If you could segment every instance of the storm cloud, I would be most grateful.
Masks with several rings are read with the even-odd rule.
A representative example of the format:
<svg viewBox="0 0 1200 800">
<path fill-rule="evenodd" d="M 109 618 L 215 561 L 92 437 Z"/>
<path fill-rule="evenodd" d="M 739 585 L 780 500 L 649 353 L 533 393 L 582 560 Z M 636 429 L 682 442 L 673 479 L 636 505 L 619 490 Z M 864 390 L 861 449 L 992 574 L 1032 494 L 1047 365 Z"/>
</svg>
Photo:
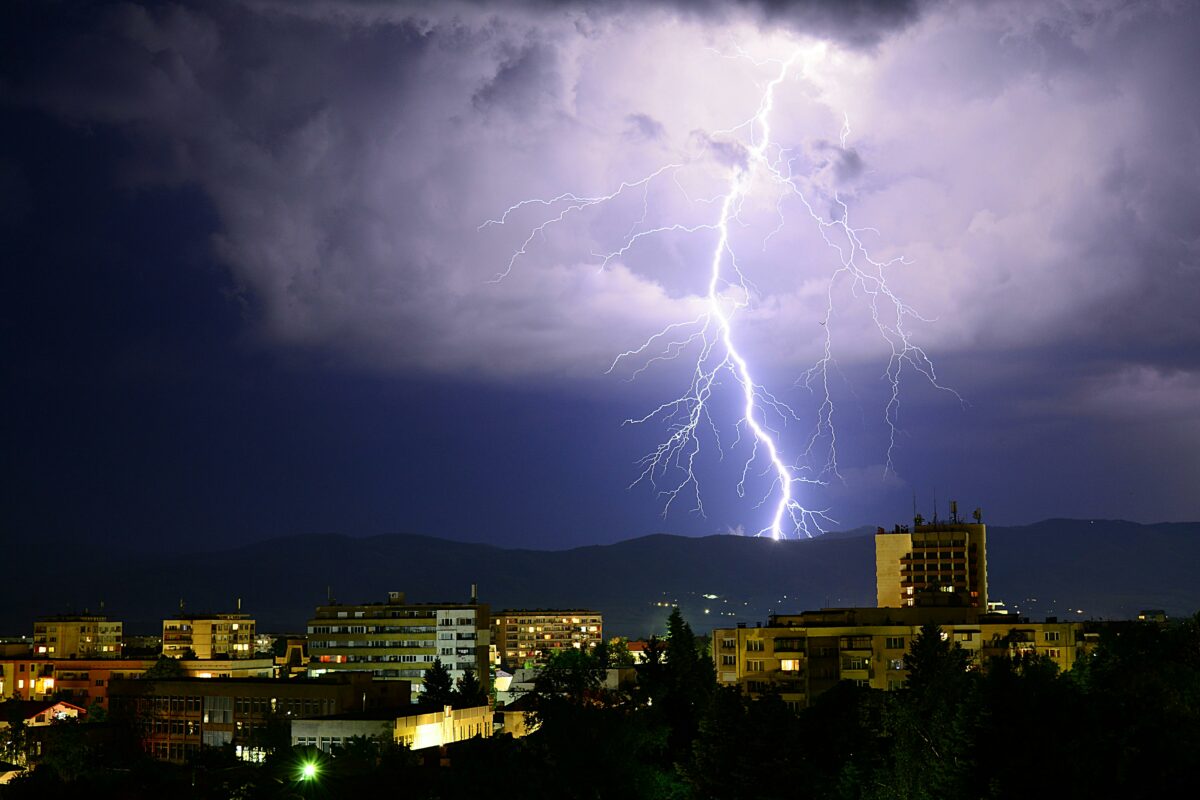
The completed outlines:
<svg viewBox="0 0 1200 800">
<path fill-rule="evenodd" d="M 940 375 L 976 408 L 1003 397 L 1003 416 L 1017 427 L 1054 410 L 1116 429 L 1157 413 L 1172 418 L 1179 447 L 1200 450 L 1200 313 L 1200 96 L 1188 83 L 1200 70 L 1200 13 L 1187 4 L 1100 2 L 958 4 L 805 2 L 679 3 L 462 2 L 429 6 L 363 2 L 104 5 L 75 10 L 5 56 L 4 102 L 39 109 L 71 125 L 106 127 L 132 142 L 119 179 L 133 186 L 191 185 L 203 191 L 220 223 L 211 248 L 235 280 L 253 327 L 272 348 L 316 352 L 380 375 L 413 371 L 502 383 L 516 381 L 617 386 L 603 375 L 613 358 L 668 324 L 697 316 L 710 235 L 666 236 L 598 268 L 642 212 L 642 197 L 574 216 L 535 239 L 504 280 L 495 282 L 539 218 L 519 211 L 506 226 L 479 227 L 521 199 L 603 193 L 674 161 L 690 165 L 679 185 L 653 187 L 652 222 L 701 223 L 724 166 L 739 159 L 739 140 L 725 132 L 752 116 L 775 59 L 795 46 L 826 48 L 808 70 L 778 91 L 775 131 L 821 215 L 843 202 L 878 259 L 905 258 L 887 272 L 898 293 L 930 322 L 913 324 L 914 337 L 944 369 Z M 839 311 L 826 321 L 827 286 L 838 262 L 793 198 L 780 205 L 788 226 L 767 240 L 778 221 L 774 195 L 746 213 L 745 268 L 759 290 L 742 335 L 768 376 L 787 385 L 820 355 L 824 321 L 834 328 L 846 380 L 878 375 L 888 355 L 849 286 L 834 286 Z M 914 398 L 913 419 L 960 406 L 935 393 Z M 1172 468 L 1194 471 L 1197 457 L 1180 457 Z M 863 471 L 881 454 L 861 453 Z"/>
</svg>

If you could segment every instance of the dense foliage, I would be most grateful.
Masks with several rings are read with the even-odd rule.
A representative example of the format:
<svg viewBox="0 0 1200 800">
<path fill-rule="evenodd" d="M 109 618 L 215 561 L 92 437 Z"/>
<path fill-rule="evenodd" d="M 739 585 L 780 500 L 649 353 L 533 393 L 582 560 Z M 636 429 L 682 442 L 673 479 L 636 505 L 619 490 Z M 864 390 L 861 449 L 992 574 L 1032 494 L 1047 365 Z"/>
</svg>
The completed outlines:
<svg viewBox="0 0 1200 800">
<path fill-rule="evenodd" d="M 667 637 L 653 640 L 633 686 L 605 689 L 602 671 L 611 654 L 568 651 L 556 655 L 541 672 L 531 699 L 537 730 L 520 740 L 503 735 L 447 747 L 448 765 L 389 744 L 355 739 L 331 755 L 280 746 L 262 767 L 237 764 L 228 753 L 212 752 L 185 768 L 140 760 L 129 751 L 92 747 L 68 724 L 47 741 L 42 766 L 0 791 L 0 797 L 35 797 L 87 784 L 89 794 L 131 797 L 242 798 L 394 796 L 413 798 L 475 798 L 488 791 L 533 798 L 851 798 L 864 800 L 946 798 L 1193 796 L 1192 761 L 1200 749 L 1200 616 L 1168 626 L 1132 623 L 1105 628 L 1099 646 L 1069 673 L 1059 674 L 1051 662 L 1034 658 L 992 661 L 984 671 L 968 670 L 966 654 L 932 625 L 922 630 L 905 659 L 910 679 L 903 690 L 887 693 L 842 683 L 797 715 L 774 695 L 751 701 L 734 689 L 717 688 L 707 647 L 675 611 L 669 619 Z M 441 685 L 450 700 L 481 692 L 473 675 L 454 689 Z M 300 769 L 313 763 L 316 776 L 306 780 Z"/>
</svg>

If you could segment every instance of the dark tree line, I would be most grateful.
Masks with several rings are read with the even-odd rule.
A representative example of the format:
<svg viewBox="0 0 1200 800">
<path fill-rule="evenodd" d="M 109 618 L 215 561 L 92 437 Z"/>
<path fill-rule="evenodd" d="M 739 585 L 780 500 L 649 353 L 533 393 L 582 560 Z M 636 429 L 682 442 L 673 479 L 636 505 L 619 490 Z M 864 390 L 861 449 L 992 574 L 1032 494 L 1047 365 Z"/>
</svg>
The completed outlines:
<svg viewBox="0 0 1200 800">
<path fill-rule="evenodd" d="M 430 759 L 383 741 L 353 740 L 331 754 L 281 747 L 261 766 L 243 766 L 210 752 L 186 769 L 105 754 L 64 736 L 61 752 L 47 751 L 46 768 L 13 783 L 0 797 L 45 796 L 50 789 L 76 786 L 86 774 L 89 787 L 126 797 L 240 798 L 391 796 L 414 798 L 477 798 L 483 790 L 532 798 L 618 798 L 768 800 L 775 798 L 844 798 L 848 800 L 931 800 L 1052 796 L 1062 798 L 1194 796 L 1193 762 L 1200 751 L 1200 616 L 1168 627 L 1137 623 L 1104 631 L 1098 648 L 1063 675 L 1049 660 L 1028 657 L 994 660 L 983 670 L 969 670 L 967 654 L 933 625 L 921 630 L 905 659 L 909 677 L 903 690 L 884 692 L 842 683 L 796 714 L 774 694 L 751 700 L 732 688 L 718 688 L 708 647 L 674 611 L 665 638 L 652 640 L 634 685 L 606 689 L 603 672 L 614 660 L 606 650 L 558 652 L 540 672 L 530 699 L 535 730 L 519 740 L 506 735 L 455 744 Z M 472 675 L 455 686 L 436 664 L 425 691 L 450 705 L 473 703 L 483 691 Z M 316 764 L 318 776 L 308 781 L 297 777 L 302 763 Z"/>
</svg>

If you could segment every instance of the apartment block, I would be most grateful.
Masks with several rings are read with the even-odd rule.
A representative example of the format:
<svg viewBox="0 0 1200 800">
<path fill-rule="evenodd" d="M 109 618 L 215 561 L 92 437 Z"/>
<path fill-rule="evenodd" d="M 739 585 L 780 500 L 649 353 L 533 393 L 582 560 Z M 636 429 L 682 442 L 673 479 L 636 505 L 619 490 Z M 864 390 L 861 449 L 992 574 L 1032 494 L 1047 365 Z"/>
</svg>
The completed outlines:
<svg viewBox="0 0 1200 800">
<path fill-rule="evenodd" d="M 1031 622 L 1019 618 L 982 614 L 972 610 L 965 615 L 961 609 L 921 608 L 882 609 L 856 608 L 771 616 L 766 626 L 714 629 L 712 650 L 719 684 L 738 686 L 751 697 L 776 690 L 791 707 L 802 708 L 818 695 L 844 680 L 882 690 L 901 689 L 907 677 L 903 658 L 924 623 L 938 624 L 944 634 L 966 650 L 974 667 L 982 667 L 990 657 L 1030 654 L 1047 657 L 1063 670 L 1069 670 L 1080 652 L 1091 646 L 1084 634 L 1084 623 L 1060 621 Z"/>
<path fill-rule="evenodd" d="M 55 659 L 93 658 L 121 658 L 123 642 L 123 623 L 98 615 L 62 615 L 37 618 L 34 625 L 33 653 L 40 657 Z"/>
<path fill-rule="evenodd" d="M 492 638 L 498 661 L 515 667 L 529 662 L 542 663 L 556 650 L 573 649 L 591 650 L 603 640 L 603 621 L 600 612 L 588 610 L 509 610 L 499 611 L 492 619 Z"/>
<path fill-rule="evenodd" d="M 457 682 L 469 667 L 485 682 L 487 677 L 490 630 L 489 606 L 472 601 L 468 603 L 408 603 L 403 592 L 391 592 L 385 602 L 354 605 L 332 604 L 317 607 L 314 618 L 308 621 L 308 675 L 313 676 L 351 672 L 367 672 L 380 680 L 409 680 L 418 691 L 425 672 L 438 658 Z"/>
<path fill-rule="evenodd" d="M 237 613 L 197 614 L 183 614 L 163 620 L 162 631 L 162 654 L 172 658 L 221 659 L 246 659 L 254 657 L 256 648 L 255 621 L 248 614 Z"/>
</svg>

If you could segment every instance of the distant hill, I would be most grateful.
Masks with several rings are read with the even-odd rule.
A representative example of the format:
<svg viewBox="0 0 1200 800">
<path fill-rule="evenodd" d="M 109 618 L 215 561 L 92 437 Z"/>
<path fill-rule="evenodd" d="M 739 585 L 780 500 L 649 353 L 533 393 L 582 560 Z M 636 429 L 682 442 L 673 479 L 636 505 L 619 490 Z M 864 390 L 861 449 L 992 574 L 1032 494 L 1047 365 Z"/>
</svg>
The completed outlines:
<svg viewBox="0 0 1200 800">
<path fill-rule="evenodd" d="M 870 529 L 860 529 L 807 540 L 778 542 L 737 536 L 688 537 L 656 535 L 611 544 L 558 551 L 511 549 L 404 534 L 359 538 L 331 534 L 282 537 L 227 550 L 168 556 L 95 551 L 77 554 L 16 550 L 0 596 L 0 635 L 30 633 L 35 615 L 97 609 L 102 598 L 107 613 L 135 633 L 159 630 L 162 616 L 176 613 L 182 597 L 188 611 L 231 610 L 239 597 L 264 631 L 300 631 L 329 588 L 342 603 L 381 600 L 389 590 L 405 591 L 411 601 L 466 601 L 472 582 L 479 585 L 480 600 L 495 607 L 588 607 L 604 612 L 608 633 L 638 636 L 662 629 L 669 603 L 678 602 L 696 629 L 764 620 L 767 614 L 835 606 L 874 605 L 874 552 Z M 1143 525 L 1121 521 L 1048 520 L 1027 527 L 988 527 L 989 592 L 1023 614 L 1126 619 L 1144 608 L 1163 608 L 1174 616 L 1200 610 L 1200 584 L 1194 572 L 1200 561 L 1200 523 Z"/>
</svg>

